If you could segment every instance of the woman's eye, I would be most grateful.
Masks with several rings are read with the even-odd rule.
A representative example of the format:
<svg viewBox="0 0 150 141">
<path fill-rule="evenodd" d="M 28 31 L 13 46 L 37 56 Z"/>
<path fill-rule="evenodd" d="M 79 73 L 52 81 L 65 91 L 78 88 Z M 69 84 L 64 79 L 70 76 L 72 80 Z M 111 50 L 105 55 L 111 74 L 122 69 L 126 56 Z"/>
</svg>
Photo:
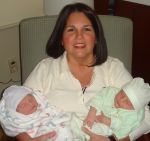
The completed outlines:
<svg viewBox="0 0 150 141">
<path fill-rule="evenodd" d="M 91 31 L 91 28 L 87 27 L 86 28 L 85 26 L 84 31 Z"/>
<path fill-rule="evenodd" d="M 69 28 L 65 30 L 68 32 L 73 32 L 74 30 L 74 28 Z"/>
<path fill-rule="evenodd" d="M 82 29 L 85 31 L 93 31 L 93 30 L 92 26 L 86 26 Z"/>
</svg>

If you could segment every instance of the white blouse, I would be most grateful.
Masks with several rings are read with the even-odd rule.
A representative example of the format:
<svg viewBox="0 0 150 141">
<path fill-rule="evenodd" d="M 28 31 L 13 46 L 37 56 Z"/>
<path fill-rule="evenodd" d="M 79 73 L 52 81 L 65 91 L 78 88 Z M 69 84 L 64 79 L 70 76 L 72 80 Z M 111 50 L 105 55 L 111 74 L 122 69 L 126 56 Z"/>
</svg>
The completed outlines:
<svg viewBox="0 0 150 141">
<path fill-rule="evenodd" d="M 56 59 L 50 58 L 43 59 L 35 68 L 29 76 L 25 82 L 24 85 L 30 87 L 34 89 L 39 89 L 42 93 L 46 95 L 50 103 L 51 104 L 63 109 L 63 110 L 67 111 L 76 112 L 81 118 L 81 116 L 86 114 L 87 112 L 86 102 L 94 96 L 95 96 L 97 92 L 101 90 L 102 87 L 112 86 L 120 88 L 126 83 L 132 79 L 132 77 L 124 66 L 122 62 L 116 58 L 108 57 L 107 61 L 101 65 L 97 66 L 94 67 L 94 71 L 92 79 L 90 84 L 85 90 L 83 94 L 82 88 L 79 81 L 73 76 L 69 69 L 66 56 L 66 51 L 63 55 Z M 147 127 L 144 125 L 141 130 L 144 129 L 144 131 L 142 131 L 136 135 L 134 135 L 134 137 L 140 134 L 140 135 L 144 133 L 145 133 L 145 127 L 146 128 L 150 130 L 150 125 L 145 124 L 149 127 Z M 131 133 L 131 139 L 133 138 Z M 149 112 L 149 116 L 150 118 L 150 114 Z"/>
</svg>

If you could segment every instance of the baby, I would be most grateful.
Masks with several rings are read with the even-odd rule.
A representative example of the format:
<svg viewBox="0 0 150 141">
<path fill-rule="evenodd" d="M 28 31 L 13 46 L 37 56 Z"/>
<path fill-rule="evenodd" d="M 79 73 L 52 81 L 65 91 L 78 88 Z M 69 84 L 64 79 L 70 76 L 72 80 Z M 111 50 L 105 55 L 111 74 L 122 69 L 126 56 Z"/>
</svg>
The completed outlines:
<svg viewBox="0 0 150 141">
<path fill-rule="evenodd" d="M 70 124 L 71 117 L 71 113 L 66 113 L 59 109 L 54 106 L 50 105 L 49 104 L 46 98 L 37 90 L 33 90 L 29 88 L 23 86 L 19 86 L 13 85 L 5 90 L 3 94 L 3 96 L 0 102 L 0 120 L 2 127 L 7 135 L 10 136 L 15 136 L 21 133 L 26 132 L 29 136 L 29 138 L 33 138 L 38 137 L 43 140 L 42 137 L 45 139 L 48 136 L 42 136 L 52 131 L 56 131 L 56 135 L 54 136 L 53 140 L 58 141 L 72 141 L 72 136 L 69 124 Z"/>
<path fill-rule="evenodd" d="M 108 87 L 103 89 L 93 99 L 89 101 L 87 105 L 90 107 L 89 113 L 88 114 L 84 121 L 84 125 L 90 129 L 92 129 L 92 125 L 96 125 L 97 129 L 95 133 L 104 135 L 109 136 L 113 134 L 117 139 L 120 139 L 125 137 L 129 135 L 129 133 L 139 126 L 144 118 L 144 109 L 150 100 L 150 88 L 149 84 L 145 83 L 143 79 L 141 78 L 134 78 L 132 81 L 123 86 L 121 90 L 117 88 L 112 87 Z M 94 122 L 96 121 L 97 123 Z"/>
<path fill-rule="evenodd" d="M 144 118 L 144 108 L 148 103 L 150 100 L 150 88 L 149 84 L 145 83 L 143 79 L 141 78 L 135 78 L 130 82 L 123 86 L 122 89 L 117 88 L 113 87 L 108 87 L 104 88 L 92 99 L 87 103 L 87 107 L 90 109 L 87 116 L 86 116 L 85 120 L 80 119 L 75 115 L 74 114 L 71 123 L 71 127 L 74 128 L 73 133 L 78 137 L 83 141 L 90 138 L 84 133 L 84 132 L 79 129 L 82 127 L 87 128 L 91 131 L 96 134 L 108 136 L 114 135 L 116 139 L 120 139 L 125 137 L 129 135 L 129 133 L 139 126 Z"/>
</svg>

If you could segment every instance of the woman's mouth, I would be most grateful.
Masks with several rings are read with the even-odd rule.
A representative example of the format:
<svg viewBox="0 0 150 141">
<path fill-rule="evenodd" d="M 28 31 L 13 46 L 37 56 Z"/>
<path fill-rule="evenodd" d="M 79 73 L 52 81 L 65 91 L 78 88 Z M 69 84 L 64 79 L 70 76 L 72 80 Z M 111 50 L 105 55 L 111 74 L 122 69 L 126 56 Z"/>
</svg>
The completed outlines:
<svg viewBox="0 0 150 141">
<path fill-rule="evenodd" d="M 74 47 L 77 48 L 84 48 L 85 46 L 85 44 L 83 43 L 77 43 L 79 44 L 75 44 Z"/>
</svg>

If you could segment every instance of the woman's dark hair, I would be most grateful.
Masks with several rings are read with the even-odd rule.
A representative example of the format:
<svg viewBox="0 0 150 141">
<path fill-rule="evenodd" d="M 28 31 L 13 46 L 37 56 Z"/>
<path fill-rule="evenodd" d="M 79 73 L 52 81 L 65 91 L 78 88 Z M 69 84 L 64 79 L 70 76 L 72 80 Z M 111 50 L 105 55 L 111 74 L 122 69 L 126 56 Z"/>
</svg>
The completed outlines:
<svg viewBox="0 0 150 141">
<path fill-rule="evenodd" d="M 106 41 L 104 35 L 102 26 L 100 21 L 98 17 L 95 13 L 93 9 L 86 5 L 82 3 L 76 3 L 72 4 L 69 4 L 64 7 L 61 11 L 59 15 L 53 31 L 47 43 L 46 48 L 46 53 L 51 57 L 56 58 L 62 55 L 65 50 L 63 46 L 62 45 L 62 39 L 64 30 L 67 23 L 68 18 L 70 15 L 71 14 L 75 12 L 81 12 L 85 14 L 85 15 L 91 22 L 95 32 L 96 40 L 95 46 L 93 50 L 93 54 L 95 55 L 96 59 L 95 63 L 91 66 L 99 65 L 105 62 L 107 58 L 107 48 Z"/>
</svg>

